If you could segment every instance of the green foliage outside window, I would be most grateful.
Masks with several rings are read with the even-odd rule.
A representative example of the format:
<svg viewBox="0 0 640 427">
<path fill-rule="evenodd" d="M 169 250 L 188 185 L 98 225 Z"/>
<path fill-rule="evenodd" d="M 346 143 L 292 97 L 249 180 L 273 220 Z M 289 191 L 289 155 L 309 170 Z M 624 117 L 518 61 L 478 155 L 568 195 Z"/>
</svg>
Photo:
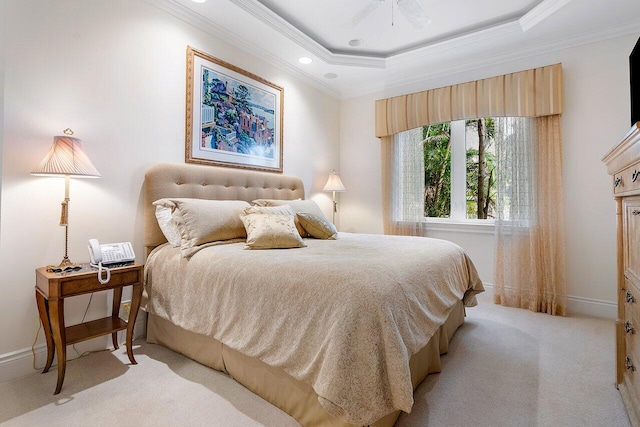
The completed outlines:
<svg viewBox="0 0 640 427">
<path fill-rule="evenodd" d="M 424 200 L 425 216 L 430 217 L 449 217 L 451 210 L 451 127 L 450 123 L 440 123 L 442 124 L 429 125 L 423 127 L 423 145 L 425 172 L 425 181 Z"/>
<path fill-rule="evenodd" d="M 495 157 L 494 148 L 495 126 L 493 118 L 481 118 L 465 121 L 466 139 L 466 218 L 472 218 L 485 219 L 494 217 L 496 196 L 495 181 Z M 426 217 L 451 217 L 451 127 L 450 123 L 423 126 L 425 179 L 424 203 Z"/>
</svg>

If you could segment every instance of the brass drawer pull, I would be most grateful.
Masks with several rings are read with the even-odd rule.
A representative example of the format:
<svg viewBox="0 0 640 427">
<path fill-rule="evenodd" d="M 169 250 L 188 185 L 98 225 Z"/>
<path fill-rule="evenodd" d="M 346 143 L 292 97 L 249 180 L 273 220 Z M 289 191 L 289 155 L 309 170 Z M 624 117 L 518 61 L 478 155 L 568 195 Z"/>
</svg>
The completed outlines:
<svg viewBox="0 0 640 427">
<path fill-rule="evenodd" d="M 625 325 L 625 331 L 626 333 L 635 334 L 635 331 L 632 325 L 629 321 L 626 321 L 624 327 Z"/>
<path fill-rule="evenodd" d="M 636 370 L 635 366 L 634 366 L 630 357 L 628 355 L 625 360 L 625 368 L 632 371 L 632 372 Z"/>
<path fill-rule="evenodd" d="M 615 179 L 614 184 L 614 188 L 617 188 L 622 182 L 622 178 L 619 177 Z"/>
<path fill-rule="evenodd" d="M 634 296 L 627 290 L 625 296 L 625 302 L 630 303 L 635 303 L 636 301 Z"/>
<path fill-rule="evenodd" d="M 640 171 L 634 170 L 634 172 L 632 174 L 632 182 L 636 182 L 636 181 L 640 175 Z"/>
<path fill-rule="evenodd" d="M 635 210 L 632 211 L 632 215 L 636 215 L 634 216 L 640 215 L 640 210 L 635 209 Z"/>
</svg>

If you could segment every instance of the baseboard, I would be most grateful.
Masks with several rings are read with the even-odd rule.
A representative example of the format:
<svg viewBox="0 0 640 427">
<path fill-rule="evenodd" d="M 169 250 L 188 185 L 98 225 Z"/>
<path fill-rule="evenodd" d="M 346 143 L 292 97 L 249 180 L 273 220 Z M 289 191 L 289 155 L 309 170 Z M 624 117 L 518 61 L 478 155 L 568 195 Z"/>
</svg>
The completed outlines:
<svg viewBox="0 0 640 427">
<path fill-rule="evenodd" d="M 574 296 L 567 296 L 567 315 L 572 316 L 582 316 L 602 318 L 615 320 L 617 317 L 617 304 L 614 302 L 600 300 Z M 493 284 L 489 283 L 482 283 L 488 293 L 493 294 Z"/>
<path fill-rule="evenodd" d="M 567 315 L 576 315 L 603 318 L 615 320 L 617 317 L 617 304 L 613 302 L 572 296 L 567 296 Z"/>
<path fill-rule="evenodd" d="M 4 383 L 35 372 L 41 372 L 42 368 L 46 362 L 47 353 L 46 344 L 39 344 L 33 350 L 29 347 L 2 355 L 0 355 L 0 383 Z M 87 344 L 83 351 L 93 351 L 112 348 L 110 335 L 83 342 Z M 144 336 L 146 333 L 146 313 L 141 310 L 136 320 L 134 327 L 134 339 Z M 68 358 L 74 358 L 75 352 L 70 345 L 67 350 Z M 119 335 L 120 342 L 124 342 L 124 330 Z M 35 356 L 35 366 L 39 368 L 38 370 L 34 369 L 34 354 Z M 54 357 L 54 364 L 57 362 Z"/>
</svg>

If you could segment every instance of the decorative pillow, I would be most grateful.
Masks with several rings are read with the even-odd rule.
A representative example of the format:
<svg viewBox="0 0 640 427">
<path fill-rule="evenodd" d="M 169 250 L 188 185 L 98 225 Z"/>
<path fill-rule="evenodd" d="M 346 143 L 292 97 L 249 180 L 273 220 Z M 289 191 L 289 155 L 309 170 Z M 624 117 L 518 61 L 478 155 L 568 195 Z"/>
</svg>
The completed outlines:
<svg viewBox="0 0 640 427">
<path fill-rule="evenodd" d="M 154 203 L 156 206 L 155 214 L 158 224 L 160 228 L 167 240 L 173 247 L 177 247 L 181 246 L 181 238 L 180 231 L 175 223 L 172 218 L 172 209 L 166 206 L 161 205 Z"/>
<path fill-rule="evenodd" d="M 336 240 L 338 237 L 337 230 L 333 224 L 323 217 L 319 217 L 315 214 L 306 212 L 300 212 L 296 214 L 300 223 L 311 236 L 318 239 L 327 239 Z"/>
<path fill-rule="evenodd" d="M 199 245 L 206 243 L 246 237 L 245 229 L 239 216 L 249 204 L 245 201 L 227 200 L 212 200 L 178 198 L 174 199 L 165 199 L 157 200 L 154 204 L 172 209 L 172 219 L 180 232 L 181 240 L 181 250 L 184 257 L 188 256 L 192 253 L 191 249 Z"/>
<path fill-rule="evenodd" d="M 291 207 L 296 214 L 301 212 L 308 213 L 312 213 L 321 218 L 325 218 L 324 215 L 318 205 L 312 200 L 301 200 L 303 199 L 291 200 L 265 199 L 256 199 L 252 203 L 259 206 L 278 206 L 287 205 Z M 297 216 L 295 218 L 296 225 L 302 237 L 305 237 L 310 234 L 309 230 L 305 230 L 303 226 L 301 225 Z"/>
<path fill-rule="evenodd" d="M 255 249 L 297 248 L 306 246 L 296 229 L 293 215 L 252 213 L 247 215 L 241 215 L 240 218 L 244 224 L 247 235 L 246 248 Z"/>
<path fill-rule="evenodd" d="M 294 221 L 297 230 L 300 236 L 307 236 L 307 233 L 300 223 L 296 217 L 296 213 L 287 203 L 282 205 L 274 206 L 251 206 L 245 209 L 244 213 L 247 214 L 281 214 L 290 215 L 294 217 Z"/>
</svg>

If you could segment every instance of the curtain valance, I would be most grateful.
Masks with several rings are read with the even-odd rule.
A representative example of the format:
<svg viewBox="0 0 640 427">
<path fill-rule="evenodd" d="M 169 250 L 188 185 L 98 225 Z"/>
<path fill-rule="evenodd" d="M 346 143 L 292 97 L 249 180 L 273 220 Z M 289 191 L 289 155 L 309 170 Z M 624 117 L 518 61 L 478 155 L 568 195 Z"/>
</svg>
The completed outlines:
<svg viewBox="0 0 640 427">
<path fill-rule="evenodd" d="M 454 120 L 504 116 L 533 117 L 562 114 L 562 64 L 547 66 L 470 82 L 384 99 L 376 101 L 375 110 L 376 117 L 375 130 L 376 137 L 384 137 L 425 125 L 446 122 Z"/>
</svg>

